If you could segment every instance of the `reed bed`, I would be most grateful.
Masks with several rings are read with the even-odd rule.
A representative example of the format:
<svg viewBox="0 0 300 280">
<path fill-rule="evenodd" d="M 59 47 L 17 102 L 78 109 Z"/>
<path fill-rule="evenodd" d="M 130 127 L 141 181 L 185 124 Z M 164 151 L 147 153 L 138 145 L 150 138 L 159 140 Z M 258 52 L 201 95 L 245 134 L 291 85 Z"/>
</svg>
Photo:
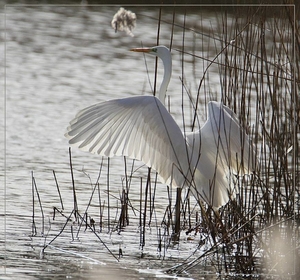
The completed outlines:
<svg viewBox="0 0 300 280">
<path fill-rule="evenodd" d="M 74 240 L 81 237 L 82 232 L 89 231 L 106 249 L 114 259 L 126 258 L 121 243 L 117 252 L 110 249 L 105 237 L 113 232 L 125 233 L 133 223 L 138 226 L 140 258 L 145 258 L 144 250 L 148 245 L 149 229 L 154 232 L 156 248 L 159 258 L 163 260 L 168 250 L 177 244 L 184 243 L 188 240 L 193 242 L 194 248 L 175 265 L 168 268 L 165 273 L 196 276 L 200 270 L 207 266 L 213 275 L 237 277 L 283 277 L 293 279 L 299 278 L 299 173 L 299 148 L 298 144 L 300 107 L 298 96 L 299 82 L 299 36 L 293 6 L 275 7 L 271 8 L 262 6 L 224 8 L 223 17 L 218 19 L 218 30 L 205 30 L 196 25 L 192 28 L 187 20 L 176 22 L 176 6 L 173 11 L 173 18 L 164 20 L 164 7 L 160 10 L 158 24 L 158 43 L 160 26 L 167 25 L 173 32 L 176 28 L 182 30 L 181 46 L 171 33 L 170 47 L 182 55 L 182 103 L 190 102 L 190 112 L 183 108 L 182 115 L 186 131 L 196 129 L 200 118 L 198 108 L 210 100 L 217 98 L 236 112 L 240 121 L 252 138 L 256 153 L 255 171 L 252 175 L 236 178 L 235 183 L 239 194 L 218 211 L 190 196 L 188 190 L 176 190 L 166 187 L 165 205 L 157 205 L 156 193 L 158 182 L 156 173 L 149 169 L 144 176 L 137 176 L 134 164 L 124 159 L 124 176 L 119 188 L 119 194 L 112 190 L 110 183 L 110 174 L 113 168 L 108 160 L 105 174 L 102 161 L 99 171 L 99 176 L 96 182 L 90 182 L 92 189 L 90 200 L 84 209 L 78 208 L 74 175 L 70 149 L 70 169 L 72 176 L 73 209 L 66 215 L 58 181 L 53 173 L 61 207 L 54 208 L 51 224 L 58 220 L 63 224 L 56 232 L 52 229 L 49 233 L 42 252 L 67 230 Z M 184 73 L 186 58 L 192 60 L 196 84 L 193 88 Z M 212 92 L 210 71 L 213 67 L 219 71 L 220 92 Z M 32 235 L 36 235 L 36 216 L 42 214 L 42 201 L 33 199 L 33 210 L 39 202 L 40 213 L 33 211 L 33 226 Z M 204 54 L 199 51 L 204 41 L 213 45 L 214 51 Z M 132 198 L 132 184 L 139 184 L 139 202 Z M 184 45 L 185 38 L 192 34 L 195 48 L 191 49 Z M 39 192 L 32 174 L 33 189 L 33 198 L 38 197 Z M 202 75 L 198 74 L 197 69 L 200 64 L 204 65 Z M 158 209 L 163 209 L 163 216 L 158 216 Z M 188 7 L 184 16 L 188 19 Z M 42 216 L 43 228 L 44 233 L 44 216 Z"/>
</svg>

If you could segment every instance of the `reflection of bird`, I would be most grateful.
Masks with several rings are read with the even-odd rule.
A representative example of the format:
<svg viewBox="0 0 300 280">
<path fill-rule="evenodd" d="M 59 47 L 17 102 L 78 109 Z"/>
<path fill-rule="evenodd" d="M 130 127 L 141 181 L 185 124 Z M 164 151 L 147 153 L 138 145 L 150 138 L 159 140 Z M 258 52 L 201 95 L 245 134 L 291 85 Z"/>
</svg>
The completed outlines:
<svg viewBox="0 0 300 280">
<path fill-rule="evenodd" d="M 91 106 L 80 111 L 70 123 L 65 136 L 69 139 L 69 143 L 78 147 L 83 150 L 109 157 L 116 155 L 129 157 L 140 160 L 157 171 L 163 183 L 177 187 L 190 186 L 193 193 L 197 199 L 202 199 L 214 207 L 219 207 L 227 203 L 230 194 L 234 194 L 234 189 L 230 187 L 232 174 L 246 174 L 251 172 L 253 155 L 248 137 L 241 128 L 235 114 L 225 105 L 215 102 L 208 102 L 208 118 L 201 130 L 184 134 L 164 106 L 164 101 L 171 74 L 172 63 L 170 51 L 165 46 L 158 46 L 151 48 L 142 48 L 132 49 L 132 51 L 149 53 L 162 59 L 164 66 L 164 77 L 160 89 L 158 98 L 151 96 L 138 96 L 111 100 Z"/>
</svg>

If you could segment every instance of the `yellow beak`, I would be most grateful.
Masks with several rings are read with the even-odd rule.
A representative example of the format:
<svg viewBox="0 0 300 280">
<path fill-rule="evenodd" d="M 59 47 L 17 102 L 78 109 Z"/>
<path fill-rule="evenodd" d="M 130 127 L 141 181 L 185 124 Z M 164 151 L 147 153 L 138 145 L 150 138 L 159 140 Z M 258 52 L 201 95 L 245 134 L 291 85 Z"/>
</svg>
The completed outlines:
<svg viewBox="0 0 300 280">
<path fill-rule="evenodd" d="M 134 49 L 130 49 L 130 51 L 138 52 L 142 52 L 147 53 L 151 52 L 152 49 L 150 48 L 132 48 Z"/>
</svg>

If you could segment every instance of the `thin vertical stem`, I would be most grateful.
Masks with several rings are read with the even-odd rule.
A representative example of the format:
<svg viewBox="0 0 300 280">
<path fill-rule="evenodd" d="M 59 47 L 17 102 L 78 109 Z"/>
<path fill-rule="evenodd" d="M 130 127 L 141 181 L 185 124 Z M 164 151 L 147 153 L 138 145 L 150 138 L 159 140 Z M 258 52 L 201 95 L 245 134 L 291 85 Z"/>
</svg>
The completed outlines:
<svg viewBox="0 0 300 280">
<path fill-rule="evenodd" d="M 31 172 L 32 174 L 32 236 L 36 236 L 37 233 L 35 221 L 35 210 L 34 203 L 35 205 L 34 186 L 34 182 L 33 171 Z"/>
<path fill-rule="evenodd" d="M 62 209 L 63 211 L 64 209 L 62 198 L 59 187 L 56 176 L 55 172 L 53 169 L 53 173 L 57 189 L 59 196 Z"/>
<path fill-rule="evenodd" d="M 44 216 L 43 209 L 39 193 L 37 187 L 34 176 L 33 175 L 33 171 L 32 174 L 32 180 L 33 184 L 38 200 L 41 212 L 42 218 L 42 230 L 41 232 L 43 236 L 44 233 Z"/>
<path fill-rule="evenodd" d="M 110 179 L 110 158 L 108 158 L 107 165 L 107 205 L 108 203 L 107 207 L 108 211 L 107 209 L 108 215 L 108 231 L 110 231 L 110 183 L 109 185 Z"/>
<path fill-rule="evenodd" d="M 71 147 L 69 147 L 69 157 L 70 167 L 72 183 L 73 196 L 74 206 L 74 215 L 76 220 L 77 220 L 77 216 L 78 208 L 76 195 L 75 184 L 74 176 L 73 171 L 72 160 L 71 151 Z"/>
</svg>

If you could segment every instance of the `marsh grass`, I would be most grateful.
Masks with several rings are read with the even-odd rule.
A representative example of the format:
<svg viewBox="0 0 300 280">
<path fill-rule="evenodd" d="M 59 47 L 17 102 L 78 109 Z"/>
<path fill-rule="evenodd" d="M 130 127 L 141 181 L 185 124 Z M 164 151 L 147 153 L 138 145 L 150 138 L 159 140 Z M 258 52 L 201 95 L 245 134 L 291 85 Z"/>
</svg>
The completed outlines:
<svg viewBox="0 0 300 280">
<path fill-rule="evenodd" d="M 71 230 L 73 239 L 79 238 L 82 231 L 91 231 L 104 245 L 114 258 L 124 257 L 121 246 L 117 257 L 102 240 L 100 236 L 116 231 L 120 234 L 128 229 L 131 224 L 138 222 L 140 257 L 145 257 L 144 250 L 147 246 L 148 228 L 156 233 L 157 251 L 163 260 L 168 249 L 177 244 L 191 240 L 195 243 L 194 250 L 178 264 L 168 269 L 168 273 L 180 275 L 187 273 L 197 275 L 199 268 L 207 265 L 220 275 L 269 277 L 289 275 L 295 279 L 299 276 L 299 181 L 299 101 L 298 97 L 299 79 L 299 35 L 292 6 L 266 7 L 262 6 L 244 7 L 237 6 L 225 9 L 222 17 L 218 19 L 218 29 L 209 32 L 189 27 L 185 19 L 181 25 L 175 22 L 176 9 L 174 7 L 172 21 L 163 21 L 163 8 L 159 13 L 157 39 L 159 43 L 160 25 L 170 25 L 172 32 L 170 39 L 170 46 L 174 46 L 173 36 L 174 27 L 182 29 L 182 45 L 174 47 L 182 53 L 182 102 L 190 101 L 190 112 L 182 109 L 184 129 L 197 129 L 200 117 L 198 113 L 199 106 L 212 99 L 216 98 L 234 110 L 238 116 L 241 123 L 251 137 L 256 154 L 255 171 L 252 175 L 236 178 L 236 187 L 239 193 L 217 212 L 209 206 L 194 200 L 187 191 L 177 192 L 166 186 L 166 205 L 157 205 L 156 200 L 157 175 L 149 169 L 146 177 L 137 177 L 133 163 L 130 167 L 124 158 L 125 173 L 118 196 L 110 188 L 110 162 L 107 163 L 107 174 L 103 176 L 102 161 L 97 181 L 91 184 L 93 190 L 86 209 L 78 209 L 70 150 L 70 169 L 72 176 L 72 187 L 74 208 L 70 215 L 63 214 L 64 206 L 59 190 L 59 184 L 54 176 L 59 195 L 61 208 L 53 211 L 66 221 L 59 233 L 53 235 L 53 239 L 46 242 L 43 251 L 59 237 L 67 227 L 76 225 L 76 230 Z M 188 67 L 184 61 L 186 56 L 192 59 L 192 66 L 195 70 L 195 88 L 189 86 L 188 77 L 184 77 L 184 68 Z M 210 70 L 214 67 L 219 73 L 220 92 L 212 92 Z M 140 197 L 138 202 L 131 199 L 133 181 L 139 181 Z M 203 43 L 211 44 L 215 50 L 213 55 L 209 52 L 200 55 L 198 51 Z M 191 50 L 184 45 L 185 37 L 192 34 L 195 48 Z M 200 63 L 205 65 L 201 78 L 197 73 L 196 69 Z M 33 212 L 33 235 L 36 235 L 35 220 L 36 212 Z M 33 179 L 33 197 L 39 194 Z M 164 208 L 162 217 L 157 215 L 157 207 Z M 100 187 L 106 175 L 106 189 Z"/>
<path fill-rule="evenodd" d="M 212 61 L 209 67 L 216 61 L 218 62 L 221 90 L 221 100 L 238 114 L 240 121 L 252 137 L 257 156 L 256 173 L 237 182 L 239 194 L 218 213 L 212 211 L 202 212 L 201 228 L 208 230 L 212 243 L 212 247 L 200 257 L 190 260 L 171 270 L 179 273 L 191 269 L 207 259 L 208 255 L 214 255 L 217 271 L 222 274 L 231 272 L 247 274 L 273 273 L 281 275 L 296 273 L 295 269 L 299 261 L 298 225 L 299 213 L 299 160 L 298 156 L 299 104 L 297 90 L 299 54 L 296 50 L 295 37 L 299 36 L 295 29 L 295 21 L 290 20 L 291 7 L 286 7 L 281 11 L 274 9 L 275 17 L 270 17 L 271 11 L 264 7 L 253 7 L 246 10 L 236 7 L 240 16 L 235 19 L 227 18 L 226 13 L 220 20 L 220 32 L 222 36 L 215 41 L 216 49 L 222 50 Z M 199 86 L 196 99 L 206 95 Z M 204 83 L 204 76 L 200 83 Z"/>
</svg>

